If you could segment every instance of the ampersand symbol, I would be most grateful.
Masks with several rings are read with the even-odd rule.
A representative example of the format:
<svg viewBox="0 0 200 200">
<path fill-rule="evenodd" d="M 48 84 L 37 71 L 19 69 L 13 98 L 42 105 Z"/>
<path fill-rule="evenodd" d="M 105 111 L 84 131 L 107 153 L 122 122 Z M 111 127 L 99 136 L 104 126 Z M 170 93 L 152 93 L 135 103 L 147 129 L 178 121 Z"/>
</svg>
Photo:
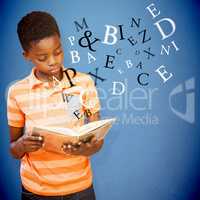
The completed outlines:
<svg viewBox="0 0 200 200">
<path fill-rule="evenodd" d="M 93 49 L 92 46 L 95 42 L 100 41 L 100 39 L 96 38 L 92 41 L 91 42 L 89 38 L 92 36 L 92 32 L 90 31 L 85 31 L 84 36 L 85 37 L 81 37 L 79 40 L 79 45 L 82 47 L 89 47 L 90 50 L 94 52 L 97 51 Z"/>
</svg>

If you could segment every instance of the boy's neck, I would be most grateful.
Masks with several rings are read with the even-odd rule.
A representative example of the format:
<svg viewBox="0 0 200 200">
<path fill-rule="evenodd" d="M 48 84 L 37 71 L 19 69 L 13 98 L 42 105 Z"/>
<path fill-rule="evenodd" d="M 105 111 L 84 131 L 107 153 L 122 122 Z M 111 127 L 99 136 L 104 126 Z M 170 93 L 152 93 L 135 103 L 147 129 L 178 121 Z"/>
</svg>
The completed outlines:
<svg viewBox="0 0 200 200">
<path fill-rule="evenodd" d="M 52 76 L 46 74 L 36 69 L 35 74 L 35 75 L 40 81 L 45 82 L 52 82 L 53 80 L 53 76 Z M 61 81 L 63 77 L 62 68 L 59 73 L 55 75 L 54 76 L 55 77 L 60 81 Z"/>
</svg>

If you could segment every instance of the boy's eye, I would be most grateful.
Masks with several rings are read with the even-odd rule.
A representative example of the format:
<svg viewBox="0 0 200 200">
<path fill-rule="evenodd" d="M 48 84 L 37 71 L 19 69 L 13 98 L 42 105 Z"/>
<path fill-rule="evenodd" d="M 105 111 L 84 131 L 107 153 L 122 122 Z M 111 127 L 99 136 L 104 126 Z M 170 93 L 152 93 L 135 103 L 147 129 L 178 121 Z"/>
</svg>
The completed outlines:
<svg viewBox="0 0 200 200">
<path fill-rule="evenodd" d="M 36 59 L 40 62 L 43 62 L 47 60 L 48 58 L 48 56 L 42 56 Z M 54 56 L 57 56 L 61 54 L 62 53 L 63 53 L 62 49 L 59 49 L 54 52 Z"/>
<path fill-rule="evenodd" d="M 54 55 L 58 55 L 62 53 L 62 49 L 58 49 L 60 50 L 56 50 L 54 54 Z"/>
<path fill-rule="evenodd" d="M 38 58 L 38 61 L 42 62 L 46 61 L 47 57 L 46 56 Z"/>
</svg>

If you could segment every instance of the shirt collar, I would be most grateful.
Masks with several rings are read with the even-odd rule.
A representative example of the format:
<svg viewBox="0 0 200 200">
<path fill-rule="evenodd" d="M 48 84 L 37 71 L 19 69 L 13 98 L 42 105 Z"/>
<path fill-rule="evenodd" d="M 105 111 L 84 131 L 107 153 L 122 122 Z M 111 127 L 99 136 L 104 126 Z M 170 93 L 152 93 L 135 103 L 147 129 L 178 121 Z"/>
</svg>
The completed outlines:
<svg viewBox="0 0 200 200">
<path fill-rule="evenodd" d="M 38 86 L 50 87 L 49 82 L 44 82 L 38 79 L 35 75 L 36 66 L 34 66 L 31 71 L 30 75 L 29 76 L 29 82 L 31 89 L 33 89 L 37 87 Z M 57 88 L 61 89 L 62 88 L 66 88 L 70 87 L 70 85 L 67 77 L 65 73 L 64 74 L 64 70 L 66 70 L 66 69 L 62 64 L 63 76 L 63 77 L 61 81 L 58 81 L 58 83 Z"/>
</svg>

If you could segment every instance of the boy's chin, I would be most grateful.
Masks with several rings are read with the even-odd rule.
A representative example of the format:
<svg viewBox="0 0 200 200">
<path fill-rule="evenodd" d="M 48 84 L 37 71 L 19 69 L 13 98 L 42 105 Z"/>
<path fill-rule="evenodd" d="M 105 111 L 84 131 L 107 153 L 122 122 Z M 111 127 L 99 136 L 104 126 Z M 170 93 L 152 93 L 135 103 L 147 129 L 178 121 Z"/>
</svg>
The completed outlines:
<svg viewBox="0 0 200 200">
<path fill-rule="evenodd" d="M 50 71 L 50 75 L 53 76 L 58 76 L 60 74 L 61 68 L 59 67 L 51 70 Z"/>
</svg>

